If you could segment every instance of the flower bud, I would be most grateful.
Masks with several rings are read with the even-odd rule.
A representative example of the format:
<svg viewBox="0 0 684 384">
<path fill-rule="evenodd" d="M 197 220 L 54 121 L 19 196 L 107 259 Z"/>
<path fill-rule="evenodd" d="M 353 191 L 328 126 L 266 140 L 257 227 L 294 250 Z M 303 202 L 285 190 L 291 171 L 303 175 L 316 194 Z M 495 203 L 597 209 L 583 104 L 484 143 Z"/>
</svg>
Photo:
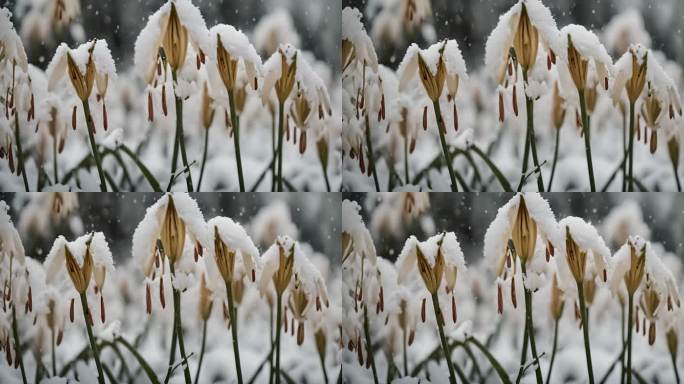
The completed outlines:
<svg viewBox="0 0 684 384">
<path fill-rule="evenodd" d="M 535 221 L 530 216 L 523 196 L 521 194 L 517 214 L 513 225 L 512 240 L 517 255 L 523 264 L 533 256 L 537 237 L 537 226 Z"/>
<path fill-rule="evenodd" d="M 513 42 L 513 46 L 516 53 L 517 59 L 524 71 L 527 71 L 533 67 L 536 60 L 539 42 L 538 35 L 538 31 L 535 26 L 531 23 L 525 4 L 523 3 L 519 20 Z"/>
<path fill-rule="evenodd" d="M 588 69 L 588 62 L 577 50 L 572 42 L 570 35 L 567 36 L 568 44 L 567 53 L 568 67 L 572 78 L 578 92 L 583 92 L 586 86 Z"/>
<path fill-rule="evenodd" d="M 184 221 L 179 216 L 176 210 L 174 201 L 171 195 L 168 196 L 168 202 L 162 223 L 160 238 L 164 253 L 171 263 L 175 263 L 182 255 L 186 234 Z"/>
<path fill-rule="evenodd" d="M 67 246 L 65 244 L 65 255 L 67 270 L 69 275 L 76 290 L 81 294 L 85 293 L 88 287 L 92 275 L 93 263 L 92 255 L 88 244 L 83 261 L 83 265 L 79 265 L 75 258 Z"/>
<path fill-rule="evenodd" d="M 188 32 L 181 22 L 174 3 L 171 3 L 171 9 L 162 41 L 162 46 L 166 56 L 167 61 L 174 71 L 178 71 L 183 65 L 186 58 L 188 42 Z"/>
<path fill-rule="evenodd" d="M 214 226 L 214 238 L 215 260 L 224 282 L 231 283 L 233 278 L 235 257 L 236 252 L 230 249 L 219 236 L 218 228 Z"/>
<path fill-rule="evenodd" d="M 217 35 L 217 64 L 218 70 L 225 87 L 229 91 L 235 90 L 238 66 L 238 60 L 234 59 L 230 53 L 224 47 L 220 35 Z"/>
<path fill-rule="evenodd" d="M 644 56 L 643 63 L 640 65 L 638 64 L 637 59 L 635 52 L 631 51 L 632 59 L 632 74 L 631 78 L 627 81 L 626 88 L 628 96 L 630 103 L 635 103 L 642 91 L 644 87 L 646 78 L 647 66 L 647 60 L 648 56 Z"/>
<path fill-rule="evenodd" d="M 288 63 L 287 58 L 282 50 L 280 50 L 281 60 L 281 77 L 276 82 L 275 86 L 276 94 L 280 103 L 284 103 L 291 93 L 294 86 L 297 66 L 297 55 L 296 53 L 292 59 L 292 63 Z"/>
<path fill-rule="evenodd" d="M 419 73 L 421 81 L 427 94 L 431 101 L 435 102 L 438 101 L 442 93 L 446 78 L 446 67 L 442 57 L 440 56 L 437 66 L 437 73 L 433 74 L 427 64 L 419 53 L 418 54 Z"/>
</svg>

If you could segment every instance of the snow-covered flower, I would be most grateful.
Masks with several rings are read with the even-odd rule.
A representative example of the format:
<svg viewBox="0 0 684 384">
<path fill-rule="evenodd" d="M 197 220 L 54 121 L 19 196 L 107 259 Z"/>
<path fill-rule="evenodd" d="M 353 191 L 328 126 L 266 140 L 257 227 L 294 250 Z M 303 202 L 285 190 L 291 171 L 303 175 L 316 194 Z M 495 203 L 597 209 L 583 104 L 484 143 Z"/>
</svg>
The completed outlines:
<svg viewBox="0 0 684 384">
<path fill-rule="evenodd" d="M 211 28 L 209 32 L 210 36 L 210 50 L 208 54 L 212 62 L 209 72 L 211 74 L 218 74 L 225 87 L 229 92 L 236 89 L 238 73 L 239 68 L 243 68 L 250 83 L 256 90 L 258 86 L 258 77 L 261 70 L 261 59 L 245 34 L 230 25 L 219 24 Z"/>
<path fill-rule="evenodd" d="M 163 196 L 147 209 L 145 216 L 138 225 L 133 235 L 132 254 L 134 259 L 146 277 L 150 277 L 156 268 L 160 268 L 160 263 L 167 257 L 171 264 L 180 263 L 187 237 L 189 244 L 193 244 L 197 255 L 202 252 L 203 247 L 209 244 L 210 239 L 203 216 L 195 200 L 185 193 L 170 193 Z"/>
<path fill-rule="evenodd" d="M 342 12 L 342 68 L 343 72 L 354 63 L 361 63 L 362 66 L 370 66 L 373 71 L 377 73 L 378 67 L 378 59 L 372 42 L 365 29 L 361 20 L 362 16 L 361 12 L 355 8 L 345 7 Z"/>
<path fill-rule="evenodd" d="M 556 246 L 556 263 L 558 270 L 558 274 L 566 291 L 572 288 L 574 283 L 588 285 L 593 289 L 597 280 L 607 283 L 609 262 L 611 253 L 596 229 L 589 223 L 578 217 L 569 216 L 559 221 L 560 233 L 565 240 Z M 586 297 L 590 293 L 585 291 Z"/>
<path fill-rule="evenodd" d="M 269 58 L 263 65 L 263 71 L 264 81 L 262 91 L 262 100 L 264 105 L 268 105 L 272 90 L 274 89 L 278 100 L 281 104 L 285 102 L 291 94 L 295 84 L 296 77 L 298 70 L 298 62 L 300 58 L 299 50 L 289 44 L 282 44 Z"/>
<path fill-rule="evenodd" d="M 198 68 L 204 61 L 204 56 L 209 50 L 209 36 L 207 28 L 199 9 L 189 0 L 169 0 L 150 16 L 147 23 L 138 36 L 135 45 L 135 55 L 134 59 L 136 69 L 141 76 L 149 85 L 155 81 L 155 73 L 160 76 L 162 62 L 167 63 L 175 73 L 180 70 L 186 62 L 189 44 L 197 55 Z M 160 54 L 160 48 L 164 51 L 164 60 Z"/>
<path fill-rule="evenodd" d="M 485 71 L 493 76 L 497 84 L 508 83 L 507 79 L 515 75 L 514 83 L 517 78 L 517 63 L 521 66 L 524 72 L 531 71 L 537 62 L 538 56 L 547 57 L 546 65 L 550 69 L 551 64 L 555 64 L 556 56 L 560 51 L 559 33 L 556 23 L 549 9 L 538 0 L 520 0 L 500 17 L 497 25 L 488 37 L 485 47 Z M 515 58 L 511 54 L 511 50 L 515 50 Z M 515 71 L 512 65 L 516 66 Z"/>
<path fill-rule="evenodd" d="M 403 15 L 405 24 L 411 29 L 416 26 L 420 25 L 431 13 L 431 0 L 401 0 L 401 14 Z"/>
<path fill-rule="evenodd" d="M 23 44 L 14 27 L 11 20 L 12 13 L 6 8 L 0 8 L 0 65 L 6 68 L 13 68 L 17 66 L 26 74 L 28 71 L 28 62 L 26 53 Z"/>
<path fill-rule="evenodd" d="M 342 216 L 341 220 L 342 224 L 342 264 L 348 262 L 355 263 L 359 260 L 364 259 L 368 260 L 372 265 L 376 265 L 376 250 L 370 233 L 366 227 L 360 214 L 361 207 L 356 202 L 344 199 L 342 203 Z"/>
<path fill-rule="evenodd" d="M 240 280 L 242 276 L 237 273 L 236 262 L 239 261 L 244 266 L 241 270 L 249 276 L 252 281 L 256 281 L 256 273 L 260 263 L 258 250 L 242 226 L 231 219 L 226 217 L 216 217 L 208 221 L 207 225 L 213 237 L 213 257 L 210 263 L 209 273 L 219 271 L 220 276 L 227 285 L 235 280 Z"/>
<path fill-rule="evenodd" d="M 424 241 L 420 242 L 413 236 L 408 238 L 396 262 L 397 270 L 397 279 L 400 284 L 406 281 L 413 272 L 417 271 L 420 275 L 428 292 L 434 296 L 442 286 L 444 291 L 453 295 L 458 273 L 466 270 L 465 260 L 458 241 L 453 232 L 444 232 L 433 236 Z"/>
<path fill-rule="evenodd" d="M 268 294 L 271 282 L 278 296 L 284 296 L 290 310 L 294 316 L 293 327 L 295 318 L 299 323 L 297 330 L 297 341 L 300 346 L 304 340 L 304 323 L 313 307 L 317 311 L 322 311 L 322 305 L 329 306 L 329 301 L 325 282 L 320 272 L 310 261 L 297 242 L 287 236 L 280 236 L 272 246 L 262 255 L 261 260 L 263 268 L 259 284 L 262 293 Z"/>
<path fill-rule="evenodd" d="M 563 59 L 559 74 L 565 89 L 575 89 L 579 92 L 583 92 L 587 89 L 591 88 L 597 83 L 603 85 L 604 89 L 608 90 L 608 79 L 613 69 L 612 59 L 608 54 L 596 35 L 581 25 L 572 24 L 564 27 L 560 30 L 560 42 L 562 47 L 561 54 Z M 589 71 L 590 66 L 596 72 L 595 77 L 590 76 Z M 591 78 L 595 78 L 595 82 L 590 82 Z"/>
<path fill-rule="evenodd" d="M 94 84 L 97 91 L 96 95 L 98 100 L 106 96 L 109 81 L 116 76 L 116 68 L 106 41 L 99 39 L 79 45 L 76 49 L 71 49 L 64 42 L 58 47 L 47 69 L 48 89 L 51 93 L 65 76 L 69 78 L 76 94 L 82 101 L 86 101 L 90 98 Z"/>
<path fill-rule="evenodd" d="M 651 233 L 650 229 L 645 223 L 640 205 L 635 200 L 628 200 L 623 203 L 613 208 L 603 220 L 602 232 L 606 239 L 614 246 L 620 246 L 626 242 L 630 235 L 637 235 L 645 239 L 649 238 Z"/>
<path fill-rule="evenodd" d="M 112 255 L 107 242 L 102 232 L 91 232 L 72 241 L 67 241 L 63 236 L 59 236 L 55 241 L 44 263 L 47 283 L 51 284 L 68 274 L 77 292 L 82 294 L 92 285 L 96 292 L 101 292 L 107 273 L 114 271 Z"/>
<path fill-rule="evenodd" d="M 632 44 L 640 44 L 647 47 L 650 46 L 651 39 L 645 28 L 643 18 L 640 12 L 634 8 L 628 8 L 612 18 L 604 28 L 603 34 L 603 38 L 606 47 L 610 52 L 620 56 L 627 52 L 627 51 Z"/>
<path fill-rule="evenodd" d="M 0 262 L 7 260 L 15 260 L 20 264 L 24 264 L 25 252 L 21 239 L 9 215 L 9 206 L 4 201 L 0 201 Z"/>
<path fill-rule="evenodd" d="M 466 66 L 457 42 L 452 39 L 436 43 L 425 49 L 421 49 L 415 44 L 410 45 L 397 71 L 400 91 L 405 90 L 415 76 L 419 75 L 427 96 L 435 103 L 442 95 L 445 83 L 447 88 L 447 96 L 449 101 L 455 99 L 461 79 L 467 79 Z"/>
</svg>

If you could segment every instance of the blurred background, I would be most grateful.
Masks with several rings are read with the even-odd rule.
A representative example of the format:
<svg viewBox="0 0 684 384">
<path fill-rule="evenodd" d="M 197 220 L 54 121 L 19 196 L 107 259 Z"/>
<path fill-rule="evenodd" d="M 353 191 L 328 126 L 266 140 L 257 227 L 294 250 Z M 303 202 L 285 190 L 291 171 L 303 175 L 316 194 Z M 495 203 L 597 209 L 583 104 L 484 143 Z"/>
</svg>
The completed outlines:
<svg viewBox="0 0 684 384">
<path fill-rule="evenodd" d="M 499 16 L 508 10 L 517 1 L 511 0 L 452 1 L 448 0 L 343 0 L 344 6 L 356 7 L 363 12 L 367 30 L 373 38 L 381 62 L 393 68 L 397 66 L 410 42 L 416 42 L 421 47 L 445 38 L 457 40 L 470 70 L 480 68 L 483 63 L 485 42 L 498 21 Z M 664 52 L 670 60 L 684 62 L 684 38 L 682 31 L 684 24 L 684 2 L 680 0 L 547 0 L 542 2 L 551 10 L 559 28 L 570 23 L 580 24 L 600 34 L 613 17 L 629 9 L 635 9 L 642 14 L 645 27 L 651 38 L 651 47 Z M 409 3 L 420 5 L 427 2 L 431 3 L 432 9 L 423 23 L 412 27 L 401 23 L 392 22 L 392 18 L 402 18 L 402 12 Z"/>
<path fill-rule="evenodd" d="M 87 38 L 98 38 L 107 40 L 118 68 L 123 68 L 132 65 L 135 39 L 151 14 L 167 1 L 165 0 L 68 0 L 64 3 L 80 3 L 81 14 L 75 18 L 75 22 L 62 28 L 49 28 L 48 34 L 40 30 L 50 26 L 50 6 L 58 0 L 0 0 L 0 6 L 8 7 L 14 14 L 13 21 L 17 30 L 21 33 L 30 62 L 44 69 L 47 65 L 59 41 L 64 41 L 70 44 L 83 41 Z M 317 59 L 331 64 L 334 73 L 338 73 L 339 63 L 339 53 L 341 0 L 192 0 L 199 7 L 209 28 L 219 23 L 229 24 L 250 34 L 258 22 L 266 15 L 283 9 L 289 12 L 295 29 L 300 37 L 300 48 L 313 52 Z"/>
<path fill-rule="evenodd" d="M 413 233 L 420 241 L 441 231 L 455 231 L 468 263 L 476 263 L 482 259 L 484 235 L 500 208 L 514 195 L 509 193 L 429 193 L 429 207 L 420 215 L 414 210 L 413 217 L 404 210 L 404 200 L 398 199 L 399 193 L 379 194 L 345 193 L 344 198 L 358 202 L 363 209 L 361 213 L 367 226 L 371 231 L 379 255 L 392 260 L 396 259 L 402 248 L 407 237 Z M 638 234 L 662 245 L 666 251 L 677 255 L 680 259 L 684 257 L 684 247 L 681 236 L 684 231 L 684 195 L 672 193 L 547 193 L 541 195 L 548 200 L 557 220 L 570 216 L 581 217 L 596 227 L 613 253 L 623 244 L 625 235 Z"/>
<path fill-rule="evenodd" d="M 53 209 L 58 202 L 52 193 L 0 193 L 0 198 L 10 206 L 10 215 L 22 239 L 27 255 L 42 261 L 46 257 L 57 235 L 64 235 L 69 241 L 89 231 L 102 231 L 108 240 L 115 262 L 122 263 L 131 257 L 132 236 L 138 224 L 145 214 L 147 207 L 153 204 L 162 195 L 155 193 L 81 193 L 69 195 L 62 199 L 61 212 L 56 214 Z M 339 239 L 341 194 L 333 193 L 196 193 L 190 195 L 197 201 L 206 221 L 216 216 L 227 216 L 244 226 L 261 252 L 267 249 L 271 232 L 290 235 L 311 245 L 314 251 L 324 254 L 332 261 L 338 260 L 340 243 Z M 78 202 L 73 205 L 73 196 Z"/>
</svg>

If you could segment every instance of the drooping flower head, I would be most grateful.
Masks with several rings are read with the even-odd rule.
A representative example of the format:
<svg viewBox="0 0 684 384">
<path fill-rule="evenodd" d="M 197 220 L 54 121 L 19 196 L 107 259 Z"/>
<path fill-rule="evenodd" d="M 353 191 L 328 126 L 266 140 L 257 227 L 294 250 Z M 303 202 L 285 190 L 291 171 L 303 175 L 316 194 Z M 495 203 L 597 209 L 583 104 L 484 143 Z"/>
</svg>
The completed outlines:
<svg viewBox="0 0 684 384">
<path fill-rule="evenodd" d="M 25 252 L 21 239 L 17 231 L 9 214 L 9 206 L 4 201 L 0 201 L 0 263 L 7 259 L 14 260 L 20 264 L 24 264 Z"/>
<path fill-rule="evenodd" d="M 604 89 L 608 89 L 608 79 L 613 70 L 612 60 L 595 34 L 580 25 L 571 24 L 562 28 L 560 32 L 562 49 L 561 54 L 563 58 L 562 63 L 559 67 L 560 78 L 564 83 L 566 89 L 576 89 L 579 93 L 592 88 L 597 84 L 601 84 Z M 590 77 L 590 71 L 595 74 Z"/>
<path fill-rule="evenodd" d="M 356 66 L 360 64 L 363 67 L 368 66 L 376 73 L 378 69 L 378 61 L 374 46 L 363 25 L 361 12 L 355 8 L 345 7 L 342 12 L 342 64 L 343 72 L 353 64 Z"/>
<path fill-rule="evenodd" d="M 219 24 L 211 28 L 209 32 L 211 45 L 209 53 L 209 57 L 212 62 L 210 69 L 210 75 L 216 73 L 218 74 L 225 87 L 229 91 L 233 91 L 236 87 L 239 68 L 244 70 L 247 78 L 255 90 L 258 88 L 258 79 L 261 69 L 261 59 L 245 34 L 230 25 Z"/>
<path fill-rule="evenodd" d="M 242 278 L 241 274 L 237 274 L 236 262 L 240 261 L 243 266 L 241 270 L 248 275 L 253 283 L 256 279 L 256 275 L 259 265 L 259 253 L 256 247 L 242 226 L 231 219 L 226 217 L 215 217 L 208 222 L 209 230 L 213 239 L 211 243 L 214 256 L 209 264 L 209 273 L 218 271 L 220 276 L 226 284 L 230 283 L 234 280 L 238 280 Z"/>
</svg>

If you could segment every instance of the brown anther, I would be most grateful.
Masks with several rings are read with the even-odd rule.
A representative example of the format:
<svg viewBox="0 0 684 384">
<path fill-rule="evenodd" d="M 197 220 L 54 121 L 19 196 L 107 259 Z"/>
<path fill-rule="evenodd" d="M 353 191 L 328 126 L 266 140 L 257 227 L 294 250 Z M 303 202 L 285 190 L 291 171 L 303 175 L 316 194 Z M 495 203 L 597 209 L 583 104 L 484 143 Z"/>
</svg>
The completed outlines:
<svg viewBox="0 0 684 384">
<path fill-rule="evenodd" d="M 152 308 L 151 296 L 150 287 L 148 283 L 146 286 L 146 312 L 148 315 L 151 314 Z"/>
<path fill-rule="evenodd" d="M 102 295 L 100 295 L 100 308 L 101 322 L 104 323 L 106 318 L 105 309 L 104 300 Z"/>
<path fill-rule="evenodd" d="M 151 92 L 148 92 L 148 121 L 152 122 L 154 119 L 154 114 L 153 101 Z"/>
<path fill-rule="evenodd" d="M 73 324 L 74 320 L 74 299 L 72 298 L 70 302 L 70 307 L 69 314 L 70 320 Z"/>
<path fill-rule="evenodd" d="M 515 84 L 513 85 L 512 96 L 512 101 L 514 114 L 517 118 L 518 114 L 517 93 L 517 89 Z"/>
<path fill-rule="evenodd" d="M 453 105 L 453 119 L 454 131 L 456 131 L 457 133 L 459 126 L 459 122 L 457 109 L 455 103 Z"/>
<path fill-rule="evenodd" d="M 517 308 L 517 303 L 516 288 L 515 279 L 513 276 L 511 279 L 511 298 L 512 304 L 514 308 Z"/>
<path fill-rule="evenodd" d="M 499 121 L 502 122 L 504 121 L 505 113 L 504 108 L 504 104 L 503 95 L 500 91 L 499 93 L 499 104 L 498 102 L 499 110 Z"/>
<path fill-rule="evenodd" d="M 159 293 L 160 297 L 160 301 L 162 308 L 165 308 L 165 297 L 164 282 L 163 277 L 164 276 L 160 277 L 160 289 Z"/>
<path fill-rule="evenodd" d="M 424 106 L 423 112 L 422 125 L 424 130 L 427 130 L 427 106 Z"/>
<path fill-rule="evenodd" d="M 502 288 L 500 284 L 497 284 L 497 312 L 500 314 L 504 313 L 503 312 L 503 295 Z"/>
<path fill-rule="evenodd" d="M 72 129 L 75 130 L 76 128 L 77 119 L 76 114 L 77 110 L 77 106 L 74 106 L 72 112 Z"/>
<path fill-rule="evenodd" d="M 106 106 L 107 105 L 103 102 L 102 108 L 103 108 L 102 112 L 103 116 L 103 127 L 106 132 L 108 128 L 108 116 Z"/>
<path fill-rule="evenodd" d="M 452 301 L 451 299 L 452 309 L 452 319 L 453 323 L 456 323 L 457 319 L 457 311 L 455 298 L 452 294 Z"/>
<path fill-rule="evenodd" d="M 164 116 L 167 116 L 168 112 L 166 97 L 165 85 L 166 84 L 162 85 L 161 99 L 162 103 L 162 109 Z"/>
<path fill-rule="evenodd" d="M 425 322 L 426 320 L 426 298 L 424 298 L 422 299 L 421 310 L 421 318 L 422 322 Z"/>
</svg>

